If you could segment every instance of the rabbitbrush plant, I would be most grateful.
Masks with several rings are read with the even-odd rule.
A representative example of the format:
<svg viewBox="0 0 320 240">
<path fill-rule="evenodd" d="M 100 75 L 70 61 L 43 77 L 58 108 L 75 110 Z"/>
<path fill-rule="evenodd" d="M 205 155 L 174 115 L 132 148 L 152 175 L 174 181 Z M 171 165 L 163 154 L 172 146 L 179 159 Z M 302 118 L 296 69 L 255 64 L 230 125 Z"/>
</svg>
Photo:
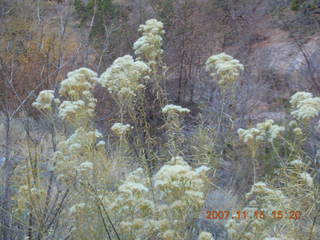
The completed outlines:
<svg viewBox="0 0 320 240">
<path fill-rule="evenodd" d="M 291 97 L 290 102 L 292 107 L 291 112 L 291 116 L 297 120 L 290 120 L 286 127 L 275 125 L 273 120 L 266 120 L 265 122 L 257 124 L 255 128 L 238 130 L 239 137 L 249 148 L 256 161 L 266 161 L 263 156 L 264 148 L 271 148 L 278 162 L 277 166 L 269 176 L 264 177 L 264 181 L 255 181 L 250 192 L 246 194 L 246 203 L 243 209 L 249 215 L 253 215 L 258 211 L 258 215 L 249 219 L 230 219 L 227 224 L 228 231 L 232 239 L 264 240 L 275 239 L 286 239 L 290 240 L 299 239 L 318 239 L 319 235 L 319 226 L 318 222 L 319 218 L 320 190 L 317 178 L 317 173 L 312 165 L 312 162 L 308 161 L 310 157 L 304 152 L 302 147 L 307 139 L 307 128 L 313 118 L 317 117 L 320 111 L 318 104 L 318 98 L 307 92 L 298 92 Z M 275 142 L 280 138 L 282 142 Z M 262 210 L 262 215 L 259 215 Z"/>
<path fill-rule="evenodd" d="M 16 181 L 22 183 L 16 196 L 17 208 L 21 214 L 27 213 L 29 220 L 27 238 L 50 239 L 58 238 L 64 234 L 77 239 L 189 239 L 197 233 L 195 222 L 204 203 L 209 187 L 209 177 L 210 167 L 204 165 L 192 166 L 179 155 L 183 153 L 183 114 L 190 113 L 189 109 L 167 103 L 167 98 L 164 90 L 165 84 L 163 80 L 166 68 L 162 61 L 162 47 L 163 24 L 153 18 L 140 27 L 143 36 L 133 45 L 138 58 L 128 55 L 118 58 L 100 77 L 93 71 L 87 68 L 81 68 L 67 74 L 67 78 L 61 82 L 59 91 L 47 90 L 41 91 L 33 104 L 54 127 L 54 138 L 57 146 L 46 157 L 50 164 L 41 166 L 33 164 L 44 158 L 43 152 L 29 157 L 29 162 L 20 168 L 24 174 Z M 93 88 L 99 84 L 105 88 L 113 98 L 119 110 L 118 118 L 109 129 L 110 136 L 105 136 L 94 126 L 96 99 L 93 94 Z M 154 147 L 157 143 L 148 118 L 148 104 L 152 104 L 161 116 L 167 130 L 168 144 L 164 144 L 167 154 L 160 162 Z M 210 233 L 202 232 L 198 239 L 214 239 Z M 145 102 L 149 93 L 155 93 L 156 98 L 150 103 Z M 55 219 L 48 218 L 52 209 L 57 210 Z M 57 119 L 63 120 L 64 132 L 57 125 Z M 63 218 L 65 228 L 58 227 L 59 218 Z M 50 183 L 44 177 L 50 171 Z M 133 164 L 138 167 L 134 170 L 128 166 Z M 45 190 L 49 183 L 51 190 Z"/>
<path fill-rule="evenodd" d="M 240 206 L 249 213 L 265 211 L 265 218 L 247 219 L 228 219 L 225 226 L 229 234 L 229 239 L 266 240 L 282 240 L 319 239 L 319 184 L 316 179 L 315 168 L 304 148 L 309 136 L 308 128 L 320 113 L 319 99 L 310 93 L 300 92 L 293 95 L 290 102 L 292 106 L 290 118 L 281 124 L 269 119 L 248 128 L 234 129 L 235 115 L 225 113 L 227 91 L 232 91 L 244 67 L 239 61 L 224 53 L 211 56 L 204 66 L 221 90 L 221 106 L 217 115 L 217 125 L 212 127 L 200 122 L 186 135 L 184 119 L 193 118 L 191 109 L 170 102 L 166 89 L 167 68 L 164 63 L 162 45 L 164 32 L 163 24 L 155 19 L 150 19 L 138 28 L 142 35 L 133 45 L 135 56 L 126 55 L 118 58 L 100 75 L 87 68 L 81 68 L 68 73 L 57 90 L 42 90 L 32 105 L 41 112 L 51 128 L 50 137 L 38 142 L 31 138 L 24 142 L 25 158 L 18 167 L 15 181 L 17 193 L 14 198 L 15 210 L 14 218 L 18 219 L 25 239 L 69 239 L 166 240 L 215 240 L 215 233 L 197 226 L 198 219 L 207 199 L 207 194 L 215 188 L 215 172 L 227 154 L 216 146 L 222 142 L 230 144 L 231 156 L 238 156 L 240 162 L 247 158 L 252 159 L 253 181 Z M 97 99 L 93 92 L 98 85 L 110 94 L 119 112 L 105 124 L 107 130 L 95 125 Z M 297 210 L 304 214 L 304 222 L 287 219 L 279 220 L 281 211 Z M 232 143 L 237 141 L 227 142 L 229 136 L 236 138 L 238 132 L 241 147 Z M 224 132 L 220 131 L 226 119 L 233 125 L 225 124 Z M 271 217 L 274 210 L 277 218 Z"/>
</svg>

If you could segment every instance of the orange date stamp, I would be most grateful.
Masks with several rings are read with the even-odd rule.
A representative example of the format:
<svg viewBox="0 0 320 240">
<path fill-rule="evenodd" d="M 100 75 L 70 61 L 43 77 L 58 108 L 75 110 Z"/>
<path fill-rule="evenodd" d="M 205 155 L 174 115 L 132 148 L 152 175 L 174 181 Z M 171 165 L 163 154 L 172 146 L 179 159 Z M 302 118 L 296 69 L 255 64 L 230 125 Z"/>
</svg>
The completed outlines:
<svg viewBox="0 0 320 240">
<path fill-rule="evenodd" d="M 279 220 L 283 219 L 294 220 L 298 220 L 303 219 L 302 216 L 302 212 L 298 210 L 275 210 L 271 211 L 259 210 L 252 211 L 240 210 L 236 211 L 222 210 L 208 210 L 203 212 L 205 212 L 205 219 L 212 220 L 226 220 L 233 219 L 237 220 L 256 219 L 260 219 L 271 218 Z"/>
</svg>

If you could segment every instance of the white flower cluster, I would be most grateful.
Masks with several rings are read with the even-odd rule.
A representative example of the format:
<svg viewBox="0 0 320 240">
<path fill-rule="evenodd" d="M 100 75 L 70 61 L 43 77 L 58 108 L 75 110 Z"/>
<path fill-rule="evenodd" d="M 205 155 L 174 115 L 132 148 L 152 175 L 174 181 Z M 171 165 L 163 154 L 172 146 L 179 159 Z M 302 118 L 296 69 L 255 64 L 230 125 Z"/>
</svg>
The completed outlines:
<svg viewBox="0 0 320 240">
<path fill-rule="evenodd" d="M 185 233 L 186 221 L 191 218 L 196 216 L 203 205 L 205 198 L 206 174 L 209 168 L 204 166 L 194 169 L 179 156 L 172 158 L 168 163 L 161 167 L 154 177 L 154 183 L 155 189 L 159 192 L 158 201 L 162 203 L 157 209 L 157 215 L 161 222 L 161 220 L 169 223 L 162 232 L 162 239 L 186 239 Z M 185 212 L 186 208 L 191 215 Z"/>
<path fill-rule="evenodd" d="M 299 136 L 303 136 L 303 131 L 299 126 L 298 128 L 298 124 L 295 120 L 291 120 L 288 125 L 289 127 L 295 135 L 299 137 Z"/>
<path fill-rule="evenodd" d="M 58 147 L 64 151 L 69 153 L 73 153 L 72 149 L 76 149 L 76 153 L 80 155 L 83 154 L 91 147 L 96 143 L 98 139 L 102 137 L 102 135 L 98 130 L 94 130 L 90 131 L 84 128 L 80 127 L 65 141 L 60 142 Z"/>
<path fill-rule="evenodd" d="M 261 123 L 258 123 L 255 128 L 245 129 L 239 128 L 238 130 L 238 134 L 240 138 L 244 143 L 251 144 L 255 142 L 262 142 L 266 140 L 269 142 L 273 142 L 281 133 L 285 131 L 285 128 L 281 126 L 274 124 L 274 120 L 273 122 L 272 118 Z"/>
<path fill-rule="evenodd" d="M 139 31 L 142 32 L 143 36 L 141 37 L 134 43 L 133 48 L 135 50 L 135 54 L 143 59 L 147 60 L 148 64 L 151 66 L 155 65 L 161 58 L 163 51 L 161 48 L 162 46 L 162 36 L 165 32 L 163 29 L 163 23 L 155 19 L 151 19 L 146 21 L 145 25 L 140 25 L 139 27 Z"/>
<path fill-rule="evenodd" d="M 266 183 L 262 182 L 258 182 L 254 184 L 250 192 L 246 196 L 247 199 L 250 200 L 249 204 L 242 210 L 247 211 L 248 215 L 253 215 L 257 211 L 259 212 L 264 211 L 264 217 L 260 218 L 254 217 L 248 226 L 247 220 L 238 220 L 237 217 L 229 219 L 226 225 L 229 234 L 231 238 L 235 238 L 239 236 L 239 233 L 243 233 L 242 238 L 249 240 L 262 240 L 270 238 L 270 234 L 275 235 L 274 237 L 279 237 L 282 233 L 282 231 L 286 231 L 288 229 L 283 228 L 283 224 L 285 224 L 291 221 L 284 219 L 281 223 L 276 219 L 272 218 L 272 211 L 276 211 L 279 209 L 290 209 L 290 200 L 279 190 L 268 187 Z M 286 223 L 283 222 L 287 221 Z"/>
<path fill-rule="evenodd" d="M 299 175 L 302 181 L 310 187 L 313 185 L 313 180 L 312 176 L 308 173 L 306 172 L 302 172 L 304 173 L 300 173 L 300 175 Z"/>
<path fill-rule="evenodd" d="M 205 184 L 206 174 L 209 168 L 204 166 L 194 169 L 190 166 L 180 157 L 175 157 L 168 163 L 161 168 L 153 177 L 155 189 L 151 191 L 148 186 L 150 185 L 147 178 L 145 177 L 146 173 L 141 167 L 131 173 L 124 182 L 118 189 L 118 193 L 114 199 L 110 201 L 109 207 L 111 212 L 115 213 L 115 217 L 124 216 L 118 220 L 120 222 L 119 227 L 124 234 L 133 234 L 127 237 L 131 239 L 148 239 L 148 236 L 156 236 L 160 239 L 184 239 L 185 229 L 185 223 L 190 217 L 185 210 L 196 215 L 201 208 L 205 198 Z M 201 239 L 207 239 L 208 234 L 203 233 Z M 155 208 L 153 199 L 159 204 Z M 129 221 L 127 216 L 133 216 Z"/>
<path fill-rule="evenodd" d="M 294 110 L 290 112 L 292 113 L 291 114 L 299 120 L 309 120 L 319 115 L 320 111 L 320 97 L 313 97 L 312 93 L 306 92 L 298 92 L 291 96 L 290 103 L 292 106 Z"/>
<path fill-rule="evenodd" d="M 117 200 L 128 206 L 136 205 L 140 205 L 142 198 L 147 198 L 147 193 L 148 195 L 149 190 L 146 186 L 146 182 L 144 178 L 144 174 L 145 174 L 144 170 L 141 168 L 139 168 L 134 171 L 130 173 L 126 180 L 118 189 L 119 193 L 119 197 L 118 195 Z M 125 201 L 125 203 L 123 202 L 121 201 Z"/>
<path fill-rule="evenodd" d="M 190 113 L 190 110 L 188 108 L 184 108 L 180 106 L 171 104 L 170 104 L 166 105 L 166 106 L 162 108 L 162 113 L 168 114 L 173 113 L 183 114 Z"/>
<path fill-rule="evenodd" d="M 304 163 L 299 159 L 294 159 L 296 160 L 291 160 L 293 161 L 289 162 L 289 165 L 293 166 L 300 167 L 305 165 L 305 163 Z"/>
<path fill-rule="evenodd" d="M 250 199 L 254 198 L 256 202 L 259 202 L 260 206 L 263 207 L 270 207 L 272 208 L 280 206 L 278 204 L 282 205 L 282 207 L 287 205 L 286 204 L 290 201 L 289 200 L 280 190 L 269 188 L 266 183 L 262 182 L 256 182 L 252 187 L 250 192 L 246 194 L 246 199 Z"/>
<path fill-rule="evenodd" d="M 94 117 L 95 113 L 96 99 L 94 98 L 90 98 L 86 101 L 81 100 L 73 101 L 63 101 L 61 105 L 59 107 L 59 115 L 63 120 L 67 120 L 71 122 L 84 120 L 88 120 Z"/>
<path fill-rule="evenodd" d="M 93 118 L 95 114 L 96 100 L 93 96 L 91 92 L 96 84 L 97 82 L 97 74 L 89 69 L 85 68 L 81 68 L 74 71 L 68 73 L 68 78 L 61 82 L 61 86 L 59 92 L 63 96 L 70 100 L 63 101 L 59 108 L 59 115 L 63 120 L 67 120 L 73 123 L 79 123 L 81 126 L 85 120 L 88 122 Z"/>
<path fill-rule="evenodd" d="M 198 240 L 214 240 L 214 239 L 211 233 L 207 232 L 201 232 L 198 238 Z"/>
<path fill-rule="evenodd" d="M 113 63 L 101 76 L 99 80 L 102 86 L 107 87 L 109 92 L 116 95 L 116 96 L 126 98 L 130 98 L 135 97 L 137 92 L 138 92 L 146 87 L 142 83 L 142 79 L 147 79 L 149 78 L 148 74 L 150 69 L 144 62 L 140 61 L 135 61 L 132 56 L 126 54 L 125 56 L 117 58 Z"/>
<path fill-rule="evenodd" d="M 82 172 L 90 170 L 94 169 L 93 168 L 93 163 L 89 161 L 84 161 L 86 162 L 81 163 L 79 167 L 79 171 Z"/>
<path fill-rule="evenodd" d="M 111 130 L 118 136 L 122 136 L 125 135 L 133 128 L 130 124 L 114 123 L 112 127 L 111 126 Z"/>
<path fill-rule="evenodd" d="M 81 98 L 82 93 L 88 95 L 88 91 L 90 92 L 94 87 L 96 84 L 98 79 L 97 77 L 97 73 L 87 68 L 80 68 L 67 74 L 67 79 L 63 80 L 61 83 L 60 89 L 59 91 L 60 95 L 65 96 L 63 97 L 68 97 L 73 100 L 77 100 Z"/>
<path fill-rule="evenodd" d="M 39 110 L 46 111 L 50 111 L 52 107 L 52 102 L 54 98 L 54 91 L 52 90 L 44 90 L 42 91 L 41 91 L 35 101 L 35 102 L 31 103 L 33 104 L 31 105 Z"/>
<path fill-rule="evenodd" d="M 74 177 L 77 172 L 84 174 L 89 171 L 93 169 L 93 164 L 90 158 L 93 151 L 100 151 L 104 149 L 98 146 L 101 141 L 97 142 L 98 139 L 102 137 L 102 135 L 99 131 L 95 130 L 90 131 L 90 130 L 80 127 L 67 139 L 65 141 L 61 141 L 58 145 L 58 151 L 56 151 L 54 155 L 54 159 L 56 162 L 56 168 L 59 174 L 59 178 L 67 180 L 68 179 Z M 95 157 L 98 158 L 97 154 Z"/>
<path fill-rule="evenodd" d="M 177 200 L 173 202 L 171 202 L 173 208 L 178 201 L 185 204 L 192 202 L 192 205 L 198 207 L 202 205 L 204 201 L 204 191 L 205 183 L 203 179 L 205 173 L 210 169 L 208 167 L 202 166 L 196 169 L 192 169 L 192 168 L 188 163 L 184 161 L 182 157 L 178 156 L 173 158 L 159 170 L 155 176 L 155 187 L 163 192 L 162 199 L 164 200 L 173 199 Z M 177 195 L 174 199 L 173 195 Z"/>
<path fill-rule="evenodd" d="M 244 67 L 239 61 L 235 59 L 231 56 L 224 53 L 219 53 L 221 54 L 210 56 L 206 62 L 206 71 L 209 72 L 212 77 L 219 76 L 220 76 L 220 81 L 219 79 L 218 84 L 222 86 L 228 84 L 235 82 L 238 78 L 240 74 L 244 69 Z"/>
<path fill-rule="evenodd" d="M 123 233 L 128 235 L 133 234 L 137 237 L 141 237 L 143 240 L 143 236 L 149 232 L 148 228 L 150 228 L 150 222 L 153 221 L 149 218 L 151 217 L 154 211 L 154 205 L 150 198 L 150 192 L 147 186 L 145 175 L 146 174 L 142 168 L 139 168 L 134 171 L 130 173 L 126 180 L 119 186 L 118 191 L 116 198 L 111 201 L 108 205 L 110 212 L 116 213 L 115 217 L 125 216 L 120 219 L 119 227 Z M 133 217 L 128 221 L 128 216 Z"/>
</svg>

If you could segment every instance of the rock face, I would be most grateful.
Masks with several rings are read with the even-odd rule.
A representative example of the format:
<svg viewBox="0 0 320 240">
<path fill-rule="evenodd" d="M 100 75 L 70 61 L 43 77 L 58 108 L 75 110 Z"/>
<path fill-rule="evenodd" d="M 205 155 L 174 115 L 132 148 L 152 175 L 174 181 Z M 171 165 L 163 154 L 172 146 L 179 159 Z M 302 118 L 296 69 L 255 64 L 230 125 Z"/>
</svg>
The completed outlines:
<svg viewBox="0 0 320 240">
<path fill-rule="evenodd" d="M 282 95 L 291 90 L 306 90 L 312 87 L 311 75 L 318 76 L 320 72 L 320 69 L 315 67 L 320 64 L 320 36 L 315 36 L 310 39 L 306 43 L 301 45 L 288 37 L 288 33 L 278 29 L 273 29 L 267 39 L 251 46 L 252 53 L 249 57 L 249 61 L 256 64 L 252 68 L 252 74 L 258 78 L 263 74 L 267 76 L 266 80 L 268 80 L 272 91 L 276 94 Z"/>
<path fill-rule="evenodd" d="M 251 8 L 246 8 L 241 14 L 247 17 L 247 24 L 242 27 L 242 33 L 237 36 L 240 40 L 244 39 L 246 48 L 241 47 L 237 41 L 225 51 L 233 52 L 245 65 L 246 71 L 241 82 L 242 94 L 246 97 L 246 101 L 261 102 L 261 106 L 256 106 L 254 114 L 259 119 L 258 115 L 264 112 L 268 112 L 272 115 L 282 111 L 281 106 L 283 106 L 294 92 L 304 90 L 311 91 L 316 95 L 320 96 L 320 64 L 320 33 L 310 34 L 308 37 L 304 34 L 297 35 L 291 33 L 302 29 L 293 29 L 301 26 L 292 25 L 288 31 L 282 27 L 278 24 L 274 13 L 275 1 L 256 1 Z M 294 14 L 299 14 L 286 9 L 287 17 L 292 19 Z M 257 111 L 260 107 L 262 111 Z"/>
</svg>

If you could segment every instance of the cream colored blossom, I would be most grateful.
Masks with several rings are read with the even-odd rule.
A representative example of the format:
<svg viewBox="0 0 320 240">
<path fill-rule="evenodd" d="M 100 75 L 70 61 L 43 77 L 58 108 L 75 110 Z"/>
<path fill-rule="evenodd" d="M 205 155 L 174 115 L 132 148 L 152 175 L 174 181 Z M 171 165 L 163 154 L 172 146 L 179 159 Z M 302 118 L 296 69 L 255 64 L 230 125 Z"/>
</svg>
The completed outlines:
<svg viewBox="0 0 320 240">
<path fill-rule="evenodd" d="M 239 61 L 235 59 L 231 56 L 224 53 L 219 53 L 221 54 L 210 56 L 206 62 L 206 71 L 209 72 L 212 77 L 219 76 L 220 76 L 220 80 L 218 82 L 219 85 L 223 85 L 230 84 L 236 81 L 238 78 L 240 74 L 244 69 L 244 67 Z"/>
<path fill-rule="evenodd" d="M 98 139 L 102 137 L 102 134 L 97 130 L 92 130 L 90 131 L 82 127 L 77 129 L 76 130 L 66 141 L 61 141 L 58 146 L 60 150 L 64 151 L 64 153 L 70 152 L 70 153 L 74 152 L 73 147 L 79 154 L 83 152 L 87 151 L 87 149 L 94 145 L 97 140 Z"/>
<path fill-rule="evenodd" d="M 143 237 L 149 234 L 147 233 L 155 231 L 158 227 L 158 224 L 154 223 L 151 217 L 155 209 L 154 204 L 151 197 L 151 193 L 147 186 L 147 180 L 145 176 L 146 174 L 142 168 L 138 168 L 129 174 L 125 180 L 118 188 L 116 197 L 107 205 L 111 212 L 112 212 L 119 216 L 123 216 L 120 221 L 120 229 L 124 232 L 131 232 L 135 238 L 133 239 L 146 239 Z M 128 221 L 127 215 L 133 217 L 132 221 Z"/>
<path fill-rule="evenodd" d="M 166 106 L 162 108 L 162 112 L 166 114 L 172 113 L 176 113 L 183 114 L 190 113 L 190 110 L 188 108 L 184 108 L 180 106 L 171 104 L 170 104 L 166 105 Z"/>
<path fill-rule="evenodd" d="M 54 91 L 52 90 L 44 90 L 42 91 L 41 91 L 35 101 L 36 102 L 33 102 L 32 106 L 38 109 L 38 110 L 47 111 L 51 110 L 52 106 L 52 102 L 54 98 Z"/>
<path fill-rule="evenodd" d="M 295 120 L 291 120 L 288 125 L 290 126 L 288 127 L 293 127 L 293 128 L 297 126 L 297 122 Z"/>
<path fill-rule="evenodd" d="M 293 109 L 290 114 L 295 117 L 299 120 L 309 120 L 319 115 L 320 111 L 320 97 L 313 97 L 312 93 L 304 92 L 297 92 L 292 96 L 290 100 L 290 104 L 292 105 Z"/>
<path fill-rule="evenodd" d="M 53 101 L 56 105 L 59 105 L 61 103 L 60 99 L 56 98 L 54 98 Z"/>
<path fill-rule="evenodd" d="M 87 68 L 80 68 L 67 74 L 67 79 L 63 80 L 60 87 L 59 93 L 63 96 L 71 98 L 73 100 L 80 100 L 83 94 L 87 94 L 93 89 L 97 82 L 97 73 Z"/>
<path fill-rule="evenodd" d="M 303 181 L 305 183 L 309 186 L 312 186 L 313 184 L 313 179 L 309 173 L 305 172 L 304 172 L 300 174 L 300 177 Z"/>
<path fill-rule="evenodd" d="M 142 89 L 144 89 L 143 80 L 149 78 L 148 74 L 150 70 L 148 66 L 144 62 L 140 61 L 135 61 L 132 56 L 128 55 L 121 57 L 117 58 L 113 63 L 101 76 L 99 80 L 101 85 L 108 88 L 108 91 L 118 97 L 125 97 L 130 98 L 135 97 L 138 92 Z"/>
<path fill-rule="evenodd" d="M 214 239 L 211 233 L 207 232 L 201 232 L 198 238 L 198 240 L 214 240 Z"/>
<path fill-rule="evenodd" d="M 79 167 L 80 172 L 81 171 L 85 171 L 92 170 L 93 168 L 93 163 L 89 161 L 88 161 L 81 163 Z"/>
<path fill-rule="evenodd" d="M 301 166 L 306 165 L 299 159 L 295 159 L 297 160 L 294 160 L 290 162 L 289 161 L 289 165 L 296 166 Z"/>
<path fill-rule="evenodd" d="M 203 170 L 207 171 L 206 167 L 200 167 L 200 172 L 195 170 L 186 162 L 180 157 L 170 159 L 172 160 L 160 168 L 160 169 L 155 176 L 155 182 L 154 180 L 155 187 L 161 191 L 166 192 L 168 195 L 180 192 L 181 194 L 181 201 L 193 202 L 194 206 L 200 206 L 204 201 L 204 188 L 205 184 L 203 176 Z M 161 197 L 166 198 L 166 193 Z"/>
<path fill-rule="evenodd" d="M 148 210 L 149 207 L 153 207 L 154 206 L 150 206 L 150 202 L 148 198 L 149 190 L 147 186 L 146 188 L 146 180 L 142 172 L 143 170 L 139 168 L 138 169 L 130 173 L 126 180 L 120 185 L 118 189 L 118 193 L 119 193 L 117 198 L 113 203 L 116 207 L 117 208 L 125 208 L 122 210 L 124 210 L 129 206 L 135 206 L 137 211 L 140 207 L 146 209 L 144 210 Z"/>
<path fill-rule="evenodd" d="M 146 60 L 150 66 L 152 66 L 156 64 L 161 58 L 163 51 L 161 48 L 162 46 L 162 36 L 164 33 L 163 27 L 163 23 L 154 19 L 148 19 L 145 24 L 139 26 L 139 31 L 142 32 L 142 36 L 134 43 L 133 48 L 135 50 L 135 54 L 141 58 Z"/>
<path fill-rule="evenodd" d="M 289 103 L 290 101 L 290 103 L 293 107 L 297 107 L 301 102 L 302 101 L 308 99 L 313 98 L 313 97 L 312 93 L 306 92 L 300 91 L 302 92 L 297 92 L 293 95 L 291 97 Z"/>
<path fill-rule="evenodd" d="M 186 208 L 186 203 L 180 200 L 177 200 L 173 202 L 170 206 L 171 209 L 174 210 L 179 211 L 180 209 L 180 211 Z"/>
<path fill-rule="evenodd" d="M 269 188 L 266 183 L 262 182 L 256 182 L 252 187 L 250 192 L 246 194 L 246 198 L 250 198 L 258 196 L 259 197 L 259 201 L 264 203 L 266 206 L 266 208 L 268 204 L 266 203 L 272 203 L 270 206 L 274 205 L 277 201 L 281 204 L 285 203 L 289 200 L 288 199 L 280 190 Z"/>
<path fill-rule="evenodd" d="M 268 137 L 268 141 L 271 142 L 275 139 L 278 138 L 281 134 L 281 133 L 285 131 L 285 128 L 281 126 L 275 124 L 273 125 L 269 128 L 269 132 L 270 136 Z"/>
<path fill-rule="evenodd" d="M 111 126 L 111 130 L 118 136 L 121 136 L 126 134 L 133 128 L 130 124 L 114 123 L 112 127 Z"/>
<path fill-rule="evenodd" d="M 139 193 L 137 194 L 144 192 L 148 192 L 149 190 L 143 184 L 139 183 L 129 182 L 127 182 L 123 184 L 118 189 L 120 193 L 124 193 L 132 195 L 132 194 Z"/>
<path fill-rule="evenodd" d="M 261 123 L 258 123 L 255 128 L 246 129 L 242 129 L 242 128 L 238 129 L 238 134 L 240 138 L 244 143 L 251 144 L 255 142 L 261 142 L 267 140 L 268 142 L 272 142 L 281 135 L 281 133 L 285 131 L 285 128 L 281 126 L 274 124 L 273 120 L 269 119 Z"/>
<path fill-rule="evenodd" d="M 73 153 L 78 153 L 81 148 L 82 148 L 81 144 L 77 143 L 74 143 L 69 146 L 69 151 Z"/>
<path fill-rule="evenodd" d="M 63 101 L 61 105 L 59 107 L 59 115 L 63 120 L 67 120 L 71 122 L 79 121 L 83 120 L 85 121 L 92 118 L 95 114 L 95 104 L 96 104 L 94 99 L 92 99 L 92 101 L 88 107 L 88 105 L 85 101 L 81 100 L 73 101 Z"/>
<path fill-rule="evenodd" d="M 298 136 L 304 135 L 303 134 L 302 129 L 298 127 L 297 127 L 293 129 L 294 134 Z"/>
<path fill-rule="evenodd" d="M 239 128 L 237 132 L 240 138 L 244 143 L 248 143 L 249 144 L 255 140 L 257 136 L 259 136 L 260 131 L 256 128 L 245 129 Z"/>
<path fill-rule="evenodd" d="M 200 174 L 207 173 L 208 170 L 209 172 L 210 168 L 205 166 L 201 166 L 197 168 L 196 167 L 195 171 Z"/>
<path fill-rule="evenodd" d="M 76 174 L 78 171 L 82 172 L 89 171 L 93 169 L 92 156 L 92 152 L 95 151 L 97 140 L 103 136 L 99 131 L 95 130 L 89 130 L 83 127 L 81 127 L 76 129 L 74 133 L 65 140 L 64 141 L 60 141 L 57 147 L 58 149 L 53 156 L 53 160 L 56 164 L 57 173 L 60 177 L 60 180 L 71 181 L 75 180 Z M 98 150 L 101 151 L 101 149 Z"/>
<path fill-rule="evenodd" d="M 260 212 L 263 211 L 263 218 L 258 217 L 258 218 L 255 217 L 251 218 L 249 223 L 244 219 L 238 220 L 236 215 L 228 220 L 226 226 L 228 230 L 229 236 L 232 238 L 236 238 L 239 236 L 239 232 L 243 233 L 242 238 L 249 240 L 262 240 L 266 239 L 269 235 L 269 233 L 277 232 L 278 229 L 281 228 L 287 224 L 286 219 L 282 219 L 281 223 L 276 219 L 272 217 L 272 212 L 275 211 L 284 210 L 290 207 L 290 199 L 280 190 L 272 187 L 263 182 L 256 182 L 252 187 L 250 192 L 246 194 L 247 201 L 249 199 L 249 204 L 242 210 L 245 211 L 250 215 L 254 216 L 256 211 Z M 284 229 L 285 232 L 288 229 Z"/>
<path fill-rule="evenodd" d="M 210 168 L 203 166 L 194 169 L 180 156 L 172 158 L 168 163 L 161 167 L 159 171 L 153 176 L 154 189 L 151 191 L 149 188 L 150 183 L 146 177 L 146 170 L 139 168 L 129 174 L 124 182 L 118 188 L 117 195 L 113 201 L 108 205 L 110 211 L 120 216 L 125 216 L 120 222 L 120 229 L 124 232 L 131 232 L 135 239 L 146 239 L 153 234 L 157 232 L 162 239 L 184 239 L 185 235 L 185 227 L 181 219 L 188 219 L 186 209 L 192 212 L 190 216 L 199 212 L 205 200 L 205 181 L 206 177 L 204 175 Z M 129 223 L 126 216 L 133 216 L 133 220 Z M 155 208 L 154 200 L 158 203 Z"/>
</svg>

